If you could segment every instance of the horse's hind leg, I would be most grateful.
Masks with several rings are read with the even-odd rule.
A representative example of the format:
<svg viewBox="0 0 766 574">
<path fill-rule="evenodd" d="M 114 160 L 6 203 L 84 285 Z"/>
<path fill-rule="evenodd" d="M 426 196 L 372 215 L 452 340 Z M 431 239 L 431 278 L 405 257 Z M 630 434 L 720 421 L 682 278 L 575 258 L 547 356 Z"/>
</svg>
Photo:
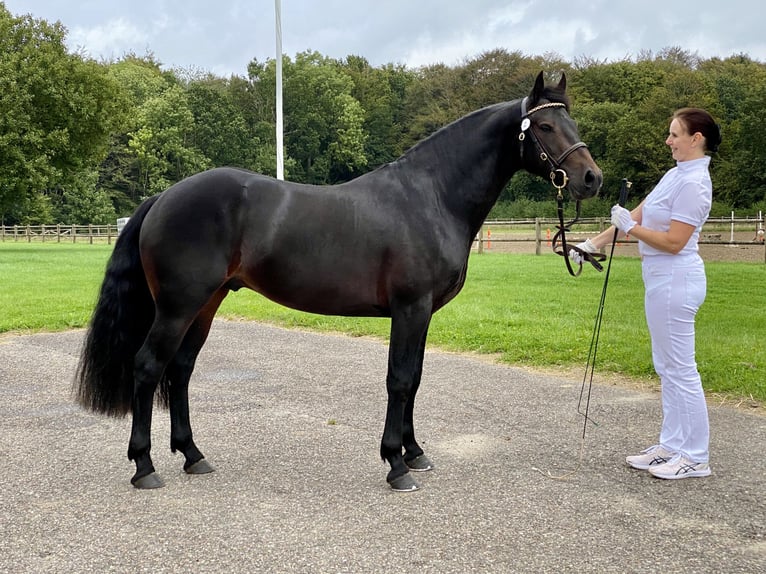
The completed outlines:
<svg viewBox="0 0 766 574">
<path fill-rule="evenodd" d="M 158 312 L 147 337 L 135 358 L 134 379 L 134 391 L 132 409 L 132 427 L 128 450 L 128 458 L 136 463 L 136 472 L 130 481 L 136 488 L 155 488 L 163 486 L 163 482 L 156 473 L 150 456 L 152 411 L 155 392 L 168 364 L 175 354 L 183 338 L 189 322 L 178 319 L 168 319 Z"/>
<path fill-rule="evenodd" d="M 184 469 L 188 474 L 203 474 L 215 470 L 206 460 L 194 442 L 189 413 L 188 386 L 195 365 L 196 359 L 207 338 L 215 313 L 228 292 L 226 289 L 220 289 L 197 317 L 187 332 L 182 344 L 167 369 L 167 376 L 169 383 L 169 401 L 171 428 L 170 447 L 173 452 L 179 451 L 185 456 Z"/>
</svg>

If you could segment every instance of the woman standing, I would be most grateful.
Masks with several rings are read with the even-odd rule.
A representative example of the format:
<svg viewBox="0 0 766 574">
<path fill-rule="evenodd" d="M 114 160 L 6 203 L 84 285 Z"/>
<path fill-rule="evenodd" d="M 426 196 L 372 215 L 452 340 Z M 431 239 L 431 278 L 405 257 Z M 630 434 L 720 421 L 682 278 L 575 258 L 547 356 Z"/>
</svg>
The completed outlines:
<svg viewBox="0 0 766 574">
<path fill-rule="evenodd" d="M 655 477 L 666 479 L 710 476 L 708 410 L 695 358 L 695 316 L 706 295 L 706 279 L 704 265 L 698 253 L 699 231 L 708 217 L 712 201 L 712 187 L 709 171 L 710 158 L 705 152 L 716 152 L 721 140 L 720 128 L 707 111 L 695 108 L 683 108 L 673 115 L 666 141 L 676 162 L 639 206 L 630 211 L 616 204 L 611 211 L 611 227 L 594 238 L 578 245 L 583 250 L 594 253 L 612 241 L 615 226 L 622 236 L 629 234 L 637 239 L 642 262 L 642 274 L 645 287 L 645 314 L 651 338 L 653 364 L 661 383 L 663 418 L 658 443 L 636 455 L 628 456 L 625 461 L 632 467 L 648 471 Z"/>
</svg>

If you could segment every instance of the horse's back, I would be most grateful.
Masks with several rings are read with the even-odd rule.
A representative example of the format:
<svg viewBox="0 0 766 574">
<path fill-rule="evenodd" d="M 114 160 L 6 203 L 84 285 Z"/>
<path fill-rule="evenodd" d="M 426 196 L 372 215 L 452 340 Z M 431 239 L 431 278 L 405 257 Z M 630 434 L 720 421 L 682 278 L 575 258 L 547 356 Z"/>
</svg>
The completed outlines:
<svg viewBox="0 0 766 574">
<path fill-rule="evenodd" d="M 182 285 L 208 283 L 208 289 L 248 287 L 283 305 L 310 312 L 341 315 L 387 315 L 392 296 L 417 297 L 436 288 L 434 303 L 437 307 L 450 298 L 463 272 L 469 244 L 444 232 L 439 221 L 429 222 L 425 206 L 415 209 L 416 200 L 383 173 L 371 174 L 343 185 L 315 186 L 282 181 L 244 170 L 222 167 L 189 177 L 164 192 L 145 221 L 141 237 L 142 259 L 155 275 L 154 291 L 159 291 L 163 285 L 175 293 Z"/>
</svg>

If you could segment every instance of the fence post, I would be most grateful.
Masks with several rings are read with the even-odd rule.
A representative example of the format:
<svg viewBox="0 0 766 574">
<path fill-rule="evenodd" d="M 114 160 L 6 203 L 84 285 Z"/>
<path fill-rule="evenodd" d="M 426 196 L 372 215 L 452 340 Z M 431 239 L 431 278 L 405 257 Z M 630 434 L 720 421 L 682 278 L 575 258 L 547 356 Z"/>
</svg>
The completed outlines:
<svg viewBox="0 0 766 574">
<path fill-rule="evenodd" d="M 484 230 L 484 226 L 483 223 L 479 231 L 478 244 L 478 254 L 483 254 L 483 240 Z"/>
<path fill-rule="evenodd" d="M 542 240 L 541 235 L 541 222 L 539 217 L 535 217 L 535 255 L 541 255 L 541 244 Z"/>
<path fill-rule="evenodd" d="M 760 230 L 763 231 L 764 229 L 764 216 L 762 211 L 759 211 L 759 221 L 758 225 Z M 760 237 L 764 237 L 763 246 L 764 244 L 764 262 L 766 265 L 766 237 L 762 236 Z M 756 231 L 756 236 L 758 236 L 757 233 Z"/>
<path fill-rule="evenodd" d="M 759 211 L 759 226 L 760 230 L 764 231 L 764 219 L 765 219 L 762 211 Z M 764 237 L 763 246 L 764 244 L 764 262 L 766 265 L 766 237 Z"/>
<path fill-rule="evenodd" d="M 30 225 L 27 225 L 26 228 L 26 232 L 27 242 L 30 243 L 31 243 L 31 229 Z"/>
</svg>

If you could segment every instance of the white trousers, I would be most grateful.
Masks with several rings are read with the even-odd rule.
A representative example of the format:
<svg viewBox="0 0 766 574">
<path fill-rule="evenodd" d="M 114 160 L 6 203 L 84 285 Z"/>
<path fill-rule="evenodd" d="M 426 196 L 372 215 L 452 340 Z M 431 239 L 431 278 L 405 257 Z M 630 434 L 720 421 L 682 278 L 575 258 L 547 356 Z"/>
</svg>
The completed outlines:
<svg viewBox="0 0 766 574">
<path fill-rule="evenodd" d="M 644 257 L 642 271 L 645 288 L 645 313 L 651 339 L 654 368 L 660 378 L 663 418 L 659 442 L 667 450 L 681 453 L 694 462 L 709 462 L 709 427 L 707 406 L 695 358 L 695 316 L 706 295 L 706 278 L 703 261 L 698 256 L 681 258 L 672 255 Z"/>
</svg>

